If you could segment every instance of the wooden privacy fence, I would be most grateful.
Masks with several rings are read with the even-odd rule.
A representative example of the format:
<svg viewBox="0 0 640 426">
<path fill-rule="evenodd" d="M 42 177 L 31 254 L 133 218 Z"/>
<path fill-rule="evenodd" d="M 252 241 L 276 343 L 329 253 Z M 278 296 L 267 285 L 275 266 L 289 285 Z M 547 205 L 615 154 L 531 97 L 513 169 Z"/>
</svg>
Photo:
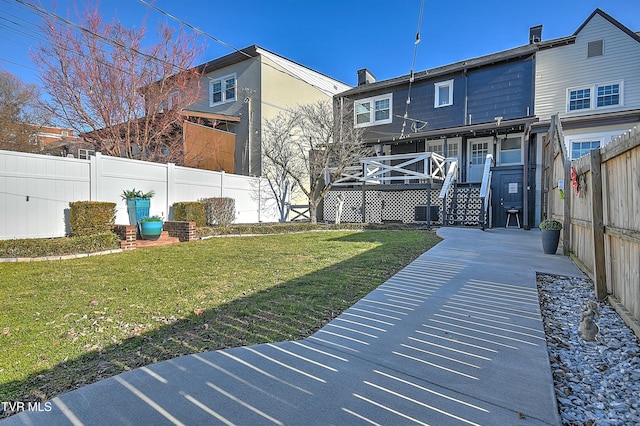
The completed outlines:
<svg viewBox="0 0 640 426">
<path fill-rule="evenodd" d="M 577 160 L 565 161 L 560 154 L 554 158 L 552 178 L 550 184 L 564 178 L 564 201 L 560 197 L 561 188 L 557 185 L 548 193 L 547 215 L 563 221 L 563 250 L 593 279 L 597 299 L 603 299 L 610 295 L 617 299 L 636 320 L 640 320 L 640 129 L 635 127 L 601 148 L 592 150 L 589 154 Z M 560 136 L 557 145 L 564 145 Z M 561 169 L 562 176 L 558 176 Z"/>
</svg>

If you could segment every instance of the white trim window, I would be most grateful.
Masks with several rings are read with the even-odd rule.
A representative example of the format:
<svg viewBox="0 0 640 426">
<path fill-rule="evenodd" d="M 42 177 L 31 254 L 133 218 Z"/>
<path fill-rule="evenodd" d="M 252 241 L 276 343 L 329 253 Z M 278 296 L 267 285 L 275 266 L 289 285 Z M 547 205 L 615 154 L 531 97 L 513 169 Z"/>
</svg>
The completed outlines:
<svg viewBox="0 0 640 426">
<path fill-rule="evenodd" d="M 614 82 L 616 83 L 597 84 L 590 86 L 571 88 L 567 90 L 567 112 L 615 107 L 623 105 L 623 82 Z"/>
<path fill-rule="evenodd" d="M 587 138 L 585 139 L 570 139 L 570 146 L 571 152 L 570 157 L 572 160 L 577 159 L 589 153 L 593 149 L 599 148 L 602 144 L 602 138 Z"/>
<path fill-rule="evenodd" d="M 209 83 L 209 88 L 210 106 L 212 106 L 223 103 L 234 101 L 236 100 L 237 84 L 236 73 L 216 79 L 211 79 Z"/>
<path fill-rule="evenodd" d="M 354 127 L 363 127 L 375 125 L 388 124 L 392 122 L 393 94 L 387 94 L 378 96 L 354 101 Z"/>
<path fill-rule="evenodd" d="M 454 79 L 450 80 L 434 83 L 434 89 L 435 93 L 434 102 L 434 108 L 438 108 L 453 105 L 453 87 Z"/>
<path fill-rule="evenodd" d="M 81 159 L 89 159 L 90 156 L 95 156 L 95 150 L 79 148 L 78 151 L 78 158 Z"/>
<path fill-rule="evenodd" d="M 499 165 L 516 164 L 522 164 L 523 162 L 522 137 L 506 137 L 500 141 L 499 158 Z"/>
</svg>

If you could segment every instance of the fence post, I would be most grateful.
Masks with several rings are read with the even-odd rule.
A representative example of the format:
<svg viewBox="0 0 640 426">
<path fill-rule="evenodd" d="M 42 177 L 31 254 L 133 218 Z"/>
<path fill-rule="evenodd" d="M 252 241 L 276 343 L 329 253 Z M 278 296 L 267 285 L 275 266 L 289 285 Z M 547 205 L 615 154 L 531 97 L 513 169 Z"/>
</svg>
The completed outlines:
<svg viewBox="0 0 640 426">
<path fill-rule="evenodd" d="M 568 256 L 570 255 L 571 247 L 571 227 L 572 229 L 571 220 L 571 189 L 569 189 L 569 184 L 571 181 L 571 160 L 566 160 L 564 164 L 564 191 L 565 191 L 563 215 L 563 255 Z"/>
<path fill-rule="evenodd" d="M 596 298 L 602 300 L 607 297 L 606 270 L 605 262 L 604 237 L 603 197 L 602 188 L 602 166 L 600 149 L 595 149 L 590 151 L 591 184 L 592 225 L 593 239 L 594 273 L 593 273 Z"/>
<path fill-rule="evenodd" d="M 100 164 L 102 160 L 102 154 L 96 151 L 95 156 L 89 156 L 90 164 L 89 184 L 90 188 L 90 201 L 100 201 L 100 196 L 99 192 L 100 182 L 101 175 L 100 170 L 101 169 Z"/>
<path fill-rule="evenodd" d="M 175 163 L 167 163 L 166 184 L 166 209 L 165 214 L 166 220 L 169 220 L 170 214 L 170 208 L 174 202 L 175 194 Z"/>
</svg>

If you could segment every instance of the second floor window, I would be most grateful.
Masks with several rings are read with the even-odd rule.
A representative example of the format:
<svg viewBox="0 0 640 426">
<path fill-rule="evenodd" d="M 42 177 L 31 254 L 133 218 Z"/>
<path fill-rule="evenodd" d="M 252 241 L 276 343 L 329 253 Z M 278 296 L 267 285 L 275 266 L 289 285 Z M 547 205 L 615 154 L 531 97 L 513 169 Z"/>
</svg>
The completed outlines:
<svg viewBox="0 0 640 426">
<path fill-rule="evenodd" d="M 387 124 L 392 122 L 392 95 L 390 94 L 380 96 L 358 100 L 354 102 L 354 123 L 355 127 L 362 127 L 383 124 Z"/>
<path fill-rule="evenodd" d="M 210 106 L 226 102 L 235 101 L 236 99 L 236 75 L 234 74 L 218 79 L 211 80 L 209 85 L 210 89 Z"/>
<path fill-rule="evenodd" d="M 620 84 L 611 84 L 607 85 L 597 86 L 597 102 L 596 106 L 599 107 L 618 105 L 620 104 Z"/>
<path fill-rule="evenodd" d="M 573 90 L 569 92 L 569 111 L 572 111 L 591 108 L 591 92 L 590 88 L 581 89 Z"/>
<path fill-rule="evenodd" d="M 622 97 L 622 82 L 607 84 L 597 84 L 592 86 L 569 89 L 567 95 L 568 99 L 567 108 L 567 112 L 603 108 L 618 106 L 623 104 Z"/>
<path fill-rule="evenodd" d="M 434 108 L 436 108 L 453 105 L 453 80 L 449 80 L 434 84 L 435 92 Z"/>
</svg>

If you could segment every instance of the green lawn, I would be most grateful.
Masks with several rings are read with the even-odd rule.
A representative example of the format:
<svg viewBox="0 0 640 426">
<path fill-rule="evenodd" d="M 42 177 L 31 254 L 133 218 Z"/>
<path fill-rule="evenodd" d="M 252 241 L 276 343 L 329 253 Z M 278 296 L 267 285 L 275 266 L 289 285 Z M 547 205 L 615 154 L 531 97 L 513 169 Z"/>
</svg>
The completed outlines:
<svg viewBox="0 0 640 426">
<path fill-rule="evenodd" d="M 190 353 L 260 343 L 304 338 L 314 332 L 436 243 L 438 239 L 431 231 L 376 231 L 315 232 L 248 237 L 225 237 L 108 255 L 62 261 L 22 263 L 0 263 L 0 401 L 41 400 L 129 369 Z"/>
</svg>

